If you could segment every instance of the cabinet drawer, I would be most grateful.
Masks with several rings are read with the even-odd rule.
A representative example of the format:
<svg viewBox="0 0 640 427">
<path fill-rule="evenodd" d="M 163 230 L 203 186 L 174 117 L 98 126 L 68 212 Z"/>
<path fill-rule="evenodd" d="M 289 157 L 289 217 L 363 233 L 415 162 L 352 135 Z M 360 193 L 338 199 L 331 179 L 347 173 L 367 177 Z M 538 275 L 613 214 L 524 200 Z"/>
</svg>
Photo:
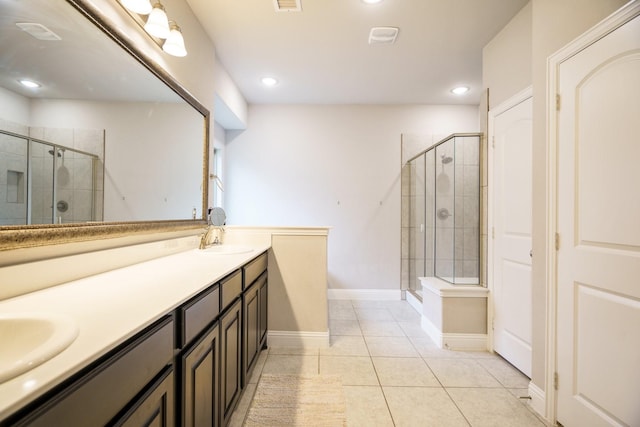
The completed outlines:
<svg viewBox="0 0 640 427">
<path fill-rule="evenodd" d="M 240 270 L 238 270 L 220 282 L 220 296 L 221 304 L 220 311 L 222 311 L 240 295 L 242 291 L 242 275 Z"/>
<path fill-rule="evenodd" d="M 217 284 L 196 297 L 179 310 L 180 322 L 182 325 L 181 336 L 179 339 L 178 347 L 183 347 L 199 334 L 202 331 L 217 317 L 220 311 L 220 288 Z"/>
<path fill-rule="evenodd" d="M 243 267 L 244 271 L 244 289 L 248 288 L 267 268 L 267 254 L 266 252 L 256 258 Z"/>
</svg>

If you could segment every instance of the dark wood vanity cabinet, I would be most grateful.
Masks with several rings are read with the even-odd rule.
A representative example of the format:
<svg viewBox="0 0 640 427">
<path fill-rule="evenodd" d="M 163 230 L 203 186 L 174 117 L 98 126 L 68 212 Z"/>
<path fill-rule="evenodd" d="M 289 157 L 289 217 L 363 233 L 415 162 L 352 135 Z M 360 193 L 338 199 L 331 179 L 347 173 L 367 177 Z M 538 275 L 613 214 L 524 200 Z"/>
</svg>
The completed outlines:
<svg viewBox="0 0 640 427">
<path fill-rule="evenodd" d="M 244 323 L 243 332 L 243 385 L 247 384 L 251 373 L 261 350 L 265 345 L 267 329 L 267 276 L 265 271 L 243 294 L 243 319 Z"/>
<path fill-rule="evenodd" d="M 7 419 L 0 421 L 0 426 L 71 426 L 75 427 L 114 426 L 138 427 L 147 426 L 223 427 L 227 425 L 240 398 L 245 384 L 262 348 L 266 348 L 267 328 L 267 252 L 213 284 L 99 360 Z"/>
<path fill-rule="evenodd" d="M 242 355 L 241 347 L 242 343 L 242 317 L 241 313 L 242 307 L 241 301 L 239 298 L 222 316 L 220 320 L 221 372 L 221 388 L 220 392 L 221 396 L 221 425 L 226 426 L 234 410 L 241 393 L 242 387 L 241 379 Z"/>
<path fill-rule="evenodd" d="M 178 344 L 181 351 L 178 356 L 176 365 L 180 374 L 178 408 L 179 417 L 181 426 L 219 426 L 219 420 L 219 330 L 217 320 L 220 310 L 220 288 L 218 284 L 214 284 L 177 309 L 178 326 Z"/>
<path fill-rule="evenodd" d="M 180 358 L 182 379 L 181 384 L 181 425 L 190 427 L 205 426 L 218 426 L 220 414 L 219 407 L 219 373 L 220 349 L 219 340 L 220 334 L 217 322 L 204 336 L 190 347 Z"/>
<path fill-rule="evenodd" d="M 87 368 L 42 398 L 25 408 L 13 417 L 0 422 L 0 425 L 44 427 L 61 426 L 88 427 L 110 425 L 146 425 L 175 426 L 174 378 L 172 365 L 174 342 L 174 323 L 173 316 L 166 316 L 124 344 L 94 365 Z"/>
</svg>

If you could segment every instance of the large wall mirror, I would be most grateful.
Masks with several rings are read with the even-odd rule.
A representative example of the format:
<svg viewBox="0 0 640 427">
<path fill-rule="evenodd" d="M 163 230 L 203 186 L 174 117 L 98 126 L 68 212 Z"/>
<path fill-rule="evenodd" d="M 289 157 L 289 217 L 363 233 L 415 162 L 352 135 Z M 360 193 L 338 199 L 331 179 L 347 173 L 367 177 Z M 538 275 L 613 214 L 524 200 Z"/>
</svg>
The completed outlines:
<svg viewBox="0 0 640 427">
<path fill-rule="evenodd" d="M 209 112 L 171 78 L 115 32 L 108 29 L 100 17 L 76 0 L 2 0 L 0 4 L 0 249 L 51 243 L 49 239 L 42 240 L 42 236 L 66 233 L 85 240 L 138 230 L 146 232 L 171 227 L 200 227 L 207 204 L 207 181 Z M 38 87 L 27 87 L 20 82 L 24 79 L 33 81 Z"/>
</svg>

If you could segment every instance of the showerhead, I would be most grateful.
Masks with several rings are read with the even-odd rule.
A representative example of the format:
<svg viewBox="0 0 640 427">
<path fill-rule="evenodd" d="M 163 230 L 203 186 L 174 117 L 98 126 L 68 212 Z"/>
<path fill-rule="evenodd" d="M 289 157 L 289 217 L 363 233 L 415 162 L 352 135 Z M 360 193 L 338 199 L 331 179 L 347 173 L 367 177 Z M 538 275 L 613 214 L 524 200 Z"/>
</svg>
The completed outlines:
<svg viewBox="0 0 640 427">
<path fill-rule="evenodd" d="M 442 154 L 441 157 L 442 164 L 448 164 L 452 162 L 453 160 L 453 158 L 449 156 L 445 155 L 447 154 Z"/>
<path fill-rule="evenodd" d="M 57 156 L 58 158 L 62 157 L 65 151 L 65 149 L 63 148 L 58 148 L 57 152 Z M 52 150 L 48 150 L 48 153 L 53 156 L 54 154 L 54 149 L 50 149 Z"/>
</svg>

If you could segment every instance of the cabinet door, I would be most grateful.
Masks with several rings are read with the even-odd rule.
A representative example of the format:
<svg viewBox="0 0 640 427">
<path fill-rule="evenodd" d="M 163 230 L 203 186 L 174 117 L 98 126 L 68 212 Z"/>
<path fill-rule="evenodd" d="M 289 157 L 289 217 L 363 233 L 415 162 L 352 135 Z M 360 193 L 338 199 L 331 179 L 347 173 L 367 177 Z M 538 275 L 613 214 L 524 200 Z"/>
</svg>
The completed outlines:
<svg viewBox="0 0 640 427">
<path fill-rule="evenodd" d="M 208 333 L 181 356 L 181 361 L 183 380 L 182 387 L 182 425 L 186 427 L 219 426 L 219 328 L 216 324 Z"/>
<path fill-rule="evenodd" d="M 153 426 L 154 427 L 171 427 L 175 425 L 174 408 L 174 377 L 172 368 L 168 368 L 164 374 L 150 386 L 149 390 L 144 394 L 120 420 L 114 423 L 114 426 L 131 427 Z"/>
<path fill-rule="evenodd" d="M 259 301 L 259 327 L 258 325 L 259 339 L 258 350 L 266 348 L 267 344 L 268 318 L 268 285 L 267 274 L 266 271 L 258 282 L 259 290 L 258 289 Z"/>
<path fill-rule="evenodd" d="M 242 306 L 241 301 L 239 298 L 228 310 L 222 317 L 219 325 L 220 329 L 221 381 L 220 389 L 221 399 L 221 425 L 226 426 L 232 414 L 241 392 L 241 312 Z"/>
<path fill-rule="evenodd" d="M 259 350 L 259 335 L 260 313 L 259 287 L 257 283 L 247 290 L 243 297 L 243 314 L 244 318 L 243 337 L 244 350 L 243 365 L 243 384 L 247 383 L 249 374 L 255 363 Z"/>
</svg>

